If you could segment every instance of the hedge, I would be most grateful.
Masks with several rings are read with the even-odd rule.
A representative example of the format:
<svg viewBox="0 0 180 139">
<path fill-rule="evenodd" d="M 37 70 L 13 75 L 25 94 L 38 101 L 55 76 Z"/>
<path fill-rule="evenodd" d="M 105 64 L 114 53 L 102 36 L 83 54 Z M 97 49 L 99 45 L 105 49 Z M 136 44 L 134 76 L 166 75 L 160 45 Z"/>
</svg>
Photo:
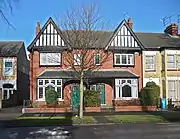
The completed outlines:
<svg viewBox="0 0 180 139">
<path fill-rule="evenodd" d="M 160 87 L 153 82 L 148 82 L 144 88 L 142 88 L 140 95 L 140 97 L 142 105 L 147 106 L 159 106 L 160 101 L 159 97 L 160 99 Z"/>
<path fill-rule="evenodd" d="M 96 91 L 88 90 L 86 90 L 84 96 L 84 101 L 85 107 L 96 107 L 100 106 L 100 93 Z"/>
</svg>

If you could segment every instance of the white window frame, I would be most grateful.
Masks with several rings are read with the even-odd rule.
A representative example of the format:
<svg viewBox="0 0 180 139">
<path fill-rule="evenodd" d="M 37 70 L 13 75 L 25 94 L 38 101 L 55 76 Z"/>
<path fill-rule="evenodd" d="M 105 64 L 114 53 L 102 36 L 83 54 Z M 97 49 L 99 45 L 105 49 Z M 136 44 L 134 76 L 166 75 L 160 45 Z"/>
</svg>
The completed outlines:
<svg viewBox="0 0 180 139">
<path fill-rule="evenodd" d="M 136 98 L 138 98 L 138 79 L 115 79 L 115 92 L 116 96 L 115 94 L 115 99 L 123 99 L 128 100 Z M 131 88 L 131 94 L 132 92 L 131 96 L 133 97 L 122 97 L 122 87 L 126 85 L 129 85 Z M 128 80 L 131 80 L 131 83 L 128 83 Z M 125 83 L 122 83 L 123 80 L 125 80 Z"/>
<path fill-rule="evenodd" d="M 14 73 L 14 67 L 13 69 L 14 65 L 14 60 L 11 58 L 6 58 L 4 59 L 3 60 L 3 75 L 6 76 L 12 76 Z M 5 73 L 7 66 L 6 68 L 5 65 L 6 62 L 11 62 L 12 63 L 12 67 L 7 67 L 9 68 L 12 70 L 11 74 L 6 74 L 6 71 Z"/>
<path fill-rule="evenodd" d="M 155 63 L 156 63 L 155 59 L 155 55 L 145 55 L 145 70 L 147 71 L 152 70 L 156 70 L 156 66 Z M 152 58 L 153 62 L 154 63 L 149 63 L 146 61 L 150 60 L 147 58 Z M 152 65 L 150 67 L 152 66 L 152 68 L 148 68 L 147 64 L 148 65 Z"/>
<path fill-rule="evenodd" d="M 114 64 L 116 65 L 134 65 L 134 54 L 121 54 L 115 53 L 114 56 Z M 122 57 L 125 56 L 126 56 L 126 63 L 124 64 L 122 61 Z M 120 57 L 120 63 L 117 63 L 116 58 L 119 57 Z M 129 64 L 128 61 L 129 57 L 133 57 L 132 58 L 130 62 Z"/>
<path fill-rule="evenodd" d="M 10 91 L 14 92 L 12 91 L 15 89 L 11 88 L 2 88 L 2 100 L 6 100 L 10 99 Z M 7 99 L 4 98 L 4 90 L 8 91 L 7 92 Z"/>
<path fill-rule="evenodd" d="M 81 64 L 82 60 L 81 62 L 81 56 L 83 56 L 79 53 L 75 53 L 74 56 L 74 65 L 77 66 L 81 65 L 82 63 Z"/>
<path fill-rule="evenodd" d="M 176 54 L 167 54 L 167 69 L 176 69 L 177 65 L 176 67 Z M 173 62 L 169 62 L 172 63 L 174 64 L 174 67 L 169 67 L 168 64 L 169 63 L 168 58 L 169 56 L 173 56 L 174 59 Z"/>
<path fill-rule="evenodd" d="M 58 65 L 62 64 L 61 63 L 61 53 L 40 53 L 40 57 L 39 55 L 40 59 L 40 65 L 44 66 L 43 65 L 49 66 Z M 41 59 L 45 58 L 44 59 L 44 60 Z M 48 61 L 51 60 L 51 62 Z"/>
<path fill-rule="evenodd" d="M 63 101 L 62 95 L 63 97 L 63 91 L 62 93 L 63 90 L 62 79 L 38 79 L 37 82 L 37 96 L 36 100 L 39 101 L 45 101 L 45 88 L 50 85 L 54 87 L 56 92 L 57 90 L 57 88 L 60 87 L 61 89 L 61 95 L 60 93 L 61 98 L 58 98 L 59 101 Z M 43 97 L 41 98 L 39 98 L 39 88 L 43 88 Z M 41 85 L 40 86 L 39 81 L 43 81 L 43 84 Z M 55 84 L 51 83 L 52 80 L 55 80 Z M 59 80 L 61 84 L 59 86 L 57 83 Z M 45 85 L 45 80 L 48 80 L 48 83 L 46 84 Z"/>
<path fill-rule="evenodd" d="M 94 54 L 94 65 L 100 65 L 100 61 L 101 57 L 100 59 L 100 54 L 98 53 L 96 54 Z M 99 63 L 96 63 L 96 56 L 99 56 Z"/>
<path fill-rule="evenodd" d="M 177 81 L 180 81 L 178 80 L 168 80 L 168 94 L 168 98 L 172 98 L 173 101 L 176 101 L 177 100 L 176 96 L 177 98 L 177 86 L 176 88 L 177 84 Z M 171 89 L 171 91 L 169 85 L 170 87 L 169 83 L 170 84 L 169 82 L 174 82 L 174 89 Z M 174 93 L 174 97 L 173 98 L 171 97 L 170 96 L 173 91 Z M 171 93 L 170 94 L 170 92 L 171 92 Z"/>
</svg>

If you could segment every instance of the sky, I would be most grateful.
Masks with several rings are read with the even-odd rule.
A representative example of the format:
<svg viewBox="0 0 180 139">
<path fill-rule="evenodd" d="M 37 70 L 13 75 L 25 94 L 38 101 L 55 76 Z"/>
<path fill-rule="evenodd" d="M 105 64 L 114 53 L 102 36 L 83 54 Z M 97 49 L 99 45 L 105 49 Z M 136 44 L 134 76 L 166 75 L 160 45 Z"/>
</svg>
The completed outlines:
<svg viewBox="0 0 180 139">
<path fill-rule="evenodd" d="M 21 40 L 25 42 L 25 46 L 27 47 L 35 37 L 35 30 L 36 22 L 39 21 L 42 27 L 49 17 L 52 17 L 55 21 L 55 15 L 59 15 L 58 17 L 63 19 L 63 16 L 69 7 L 74 6 L 78 6 L 92 4 L 97 4 L 99 8 L 99 13 L 103 20 L 108 21 L 109 26 L 106 28 L 114 30 L 118 25 L 124 18 L 124 14 L 127 13 L 125 18 L 131 17 L 133 22 L 133 31 L 138 32 L 163 32 L 165 28 L 161 20 L 163 17 L 172 15 L 171 22 L 177 22 L 177 15 L 180 14 L 180 0 L 20 0 L 18 4 L 13 5 L 13 13 L 11 14 L 7 10 L 6 15 L 8 19 L 15 28 L 16 29 L 9 28 L 6 23 L 4 23 L 0 18 L 0 27 L 1 31 L 0 36 L 0 40 L 6 41 L 11 40 Z M 166 21 L 169 22 L 169 20 Z"/>
</svg>

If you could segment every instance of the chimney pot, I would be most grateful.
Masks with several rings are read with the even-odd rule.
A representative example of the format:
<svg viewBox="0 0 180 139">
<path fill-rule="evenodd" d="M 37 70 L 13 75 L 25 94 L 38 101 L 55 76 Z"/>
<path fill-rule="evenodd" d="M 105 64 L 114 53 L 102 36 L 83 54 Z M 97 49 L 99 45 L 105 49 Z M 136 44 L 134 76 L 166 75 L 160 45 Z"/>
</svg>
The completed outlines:
<svg viewBox="0 0 180 139">
<path fill-rule="evenodd" d="M 36 27 L 36 35 L 38 35 L 38 33 L 39 33 L 41 29 L 40 26 L 40 22 L 37 22 Z"/>
<path fill-rule="evenodd" d="M 167 29 L 164 30 L 164 32 L 173 36 L 178 36 L 178 25 L 174 23 L 172 24 L 171 24 L 165 28 Z"/>
<path fill-rule="evenodd" d="M 133 23 L 131 18 L 128 18 L 127 21 L 128 26 L 132 29 Z"/>
</svg>

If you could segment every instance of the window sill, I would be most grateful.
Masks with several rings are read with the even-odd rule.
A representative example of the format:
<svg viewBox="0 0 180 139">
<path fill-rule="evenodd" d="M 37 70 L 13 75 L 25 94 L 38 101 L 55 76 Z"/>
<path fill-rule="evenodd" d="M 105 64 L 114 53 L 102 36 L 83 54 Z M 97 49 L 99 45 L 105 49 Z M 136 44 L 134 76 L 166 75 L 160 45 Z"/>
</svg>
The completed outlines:
<svg viewBox="0 0 180 139">
<path fill-rule="evenodd" d="M 138 99 L 138 97 L 123 97 L 114 99 L 115 100 L 127 100 Z"/>
<path fill-rule="evenodd" d="M 38 65 L 41 67 L 59 67 L 63 65 L 60 64 L 58 65 Z"/>
<path fill-rule="evenodd" d="M 134 67 L 136 65 L 125 65 L 117 64 L 112 65 L 115 67 Z"/>
<path fill-rule="evenodd" d="M 145 69 L 145 72 L 156 72 L 156 70 L 154 69 Z"/>
<path fill-rule="evenodd" d="M 39 102 L 44 102 L 46 100 L 44 99 L 39 99 L 35 101 Z M 58 101 L 64 101 L 64 99 L 58 99 Z"/>
</svg>

